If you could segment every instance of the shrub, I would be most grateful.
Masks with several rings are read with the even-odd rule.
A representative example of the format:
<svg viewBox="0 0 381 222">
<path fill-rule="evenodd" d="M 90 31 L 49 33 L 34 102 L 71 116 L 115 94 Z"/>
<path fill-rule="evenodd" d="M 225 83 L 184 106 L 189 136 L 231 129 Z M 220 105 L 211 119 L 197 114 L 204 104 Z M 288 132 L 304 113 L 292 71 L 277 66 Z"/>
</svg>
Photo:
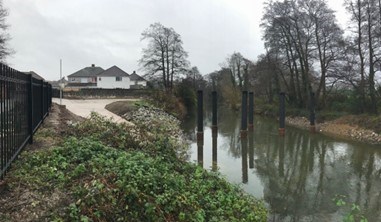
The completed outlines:
<svg viewBox="0 0 381 222">
<path fill-rule="evenodd" d="M 156 91 L 155 93 L 151 94 L 150 99 L 149 101 L 156 107 L 160 108 L 169 113 L 175 116 L 180 119 L 182 119 L 186 116 L 187 112 L 186 108 L 180 99 L 175 96 L 172 92 L 162 91 Z"/>
<path fill-rule="evenodd" d="M 197 100 L 195 91 L 193 87 L 188 83 L 190 82 L 182 82 L 177 88 L 176 86 L 176 91 L 175 95 L 180 99 L 185 106 L 187 110 L 187 113 L 191 113 L 196 108 L 196 104 Z"/>
<path fill-rule="evenodd" d="M 66 210 L 66 214 L 62 216 L 61 220 L 80 221 L 205 221 L 266 221 L 266 210 L 262 203 L 245 194 L 238 188 L 221 179 L 218 174 L 211 173 L 193 164 L 180 161 L 169 161 L 162 156 L 151 156 L 141 151 L 126 151 L 109 147 L 91 137 L 84 137 L 80 139 L 70 137 L 60 146 L 48 152 L 36 152 L 31 155 L 23 156 L 20 162 L 24 171 L 18 171 L 20 181 L 29 180 L 38 181 L 39 185 L 44 185 L 51 188 L 60 187 L 72 193 L 74 200 Z M 28 173 L 32 176 L 25 177 Z"/>
</svg>

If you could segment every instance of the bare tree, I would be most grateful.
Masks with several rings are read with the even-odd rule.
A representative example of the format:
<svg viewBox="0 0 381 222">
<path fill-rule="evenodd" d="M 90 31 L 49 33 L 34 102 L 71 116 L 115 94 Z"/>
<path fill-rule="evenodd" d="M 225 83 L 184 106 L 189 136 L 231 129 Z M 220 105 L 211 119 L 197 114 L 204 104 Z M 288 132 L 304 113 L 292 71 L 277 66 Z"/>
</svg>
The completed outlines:
<svg viewBox="0 0 381 222">
<path fill-rule="evenodd" d="M 225 68 L 230 69 L 231 79 L 233 85 L 239 87 L 239 90 L 248 90 L 249 86 L 249 74 L 253 64 L 250 60 L 242 56 L 242 54 L 238 52 L 234 52 L 232 55 L 228 56 L 227 60 L 226 58 L 226 63 L 222 65 L 224 69 Z"/>
<path fill-rule="evenodd" d="M 267 59 L 269 64 L 277 64 L 277 66 L 273 66 L 274 72 L 278 74 L 274 76 L 277 89 L 282 84 L 289 93 L 289 101 L 296 104 L 300 107 L 305 107 L 308 103 L 310 94 L 316 86 L 318 98 L 322 94 L 322 101 L 325 101 L 326 87 L 326 80 L 329 73 L 335 65 L 336 60 L 338 60 L 339 48 L 342 42 L 342 35 L 343 33 L 337 25 L 333 11 L 328 8 L 326 1 L 322 0 L 295 0 L 273 1 L 269 0 L 267 3 L 261 26 L 264 31 L 264 35 L 265 45 L 267 49 Z M 320 67 L 320 73 L 314 71 L 314 67 Z M 286 73 L 284 67 L 289 68 Z M 283 84 L 277 83 L 282 80 Z M 319 79 L 318 84 L 314 83 Z"/>
<path fill-rule="evenodd" d="M 365 89 L 365 62 L 363 44 L 363 34 L 362 27 L 365 19 L 364 19 L 362 11 L 362 1 L 360 0 L 346 0 L 345 2 L 346 8 L 351 14 L 352 21 L 355 21 L 355 25 L 353 29 L 353 31 L 355 34 L 354 41 L 356 44 L 357 53 L 360 61 L 359 68 L 360 77 L 361 77 L 358 89 L 361 99 L 361 112 L 365 111 L 366 102 Z"/>
<path fill-rule="evenodd" d="M 346 0 L 345 4 L 347 11 L 351 14 L 352 20 L 352 31 L 355 35 L 353 37 L 357 47 L 357 55 L 360 61 L 359 72 L 361 77 L 358 89 L 362 99 L 361 100 L 362 112 L 368 107 L 368 111 L 372 113 L 377 113 L 377 102 L 375 86 L 375 73 L 377 64 L 380 64 L 381 31 L 381 1 L 371 0 Z M 367 98 L 370 98 L 370 103 L 366 106 Z"/>
<path fill-rule="evenodd" d="M 0 1 L 0 60 L 1 62 L 5 62 L 7 56 L 8 56 L 13 53 L 13 50 L 9 48 L 8 41 L 10 40 L 10 36 L 8 32 L 7 31 L 9 26 L 8 25 L 6 22 L 6 18 L 8 15 L 9 14 L 7 9 L 4 8 L 3 3 L 4 2 Z"/>
<path fill-rule="evenodd" d="M 186 78 L 191 81 L 195 90 L 200 89 L 202 89 L 204 83 L 204 79 L 199 70 L 197 66 L 193 66 L 190 70 L 188 70 L 186 74 Z"/>
<path fill-rule="evenodd" d="M 143 49 L 143 55 L 139 62 L 143 70 L 146 70 L 146 77 L 153 78 L 158 75 L 161 75 L 161 81 L 165 89 L 172 89 L 173 87 L 174 78 L 179 75 L 185 73 L 189 64 L 187 60 L 188 53 L 183 49 L 182 44 L 181 36 L 175 32 L 173 28 L 168 28 L 159 23 L 154 23 L 142 33 L 142 40 L 149 40 L 147 48 Z"/>
<path fill-rule="evenodd" d="M 377 109 L 377 103 L 375 89 L 375 79 L 374 81 L 375 73 L 375 54 L 376 54 L 375 50 L 376 33 L 379 29 L 380 28 L 376 29 L 376 25 L 379 20 L 376 15 L 379 15 L 376 10 L 376 4 L 375 0 L 366 0 L 365 3 L 366 11 L 365 9 L 366 15 L 367 24 L 366 27 L 368 44 L 369 74 L 369 93 L 371 101 L 370 111 L 375 114 L 377 114 L 378 110 Z"/>
<path fill-rule="evenodd" d="M 309 2 L 308 7 L 309 15 L 314 24 L 315 29 L 314 31 L 315 37 L 314 42 L 316 46 L 317 50 L 317 57 L 319 62 L 320 68 L 320 81 L 316 93 L 316 99 L 318 102 L 320 97 L 321 99 L 320 103 L 323 108 L 326 100 L 326 79 L 338 70 L 334 70 L 335 64 L 340 58 L 344 50 L 343 32 L 336 23 L 336 19 L 333 10 L 329 9 L 325 1 L 319 0 Z"/>
</svg>

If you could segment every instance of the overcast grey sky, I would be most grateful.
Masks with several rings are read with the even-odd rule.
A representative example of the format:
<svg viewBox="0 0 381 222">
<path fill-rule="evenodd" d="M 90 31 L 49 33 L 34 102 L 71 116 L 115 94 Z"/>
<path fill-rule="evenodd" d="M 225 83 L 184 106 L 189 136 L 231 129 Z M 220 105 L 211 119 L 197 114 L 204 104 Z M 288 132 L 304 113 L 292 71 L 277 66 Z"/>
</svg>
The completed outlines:
<svg viewBox="0 0 381 222">
<path fill-rule="evenodd" d="M 219 69 L 219 64 L 223 62 L 227 56 L 235 51 L 240 52 L 246 57 L 252 60 L 256 60 L 257 56 L 264 52 L 263 43 L 261 39 L 260 19 L 262 15 L 264 0 L 4 0 L 4 6 L 8 9 L 10 14 L 7 20 L 10 26 L 9 31 L 12 38 L 10 45 L 15 51 L 14 55 L 8 59 L 8 63 L 14 68 L 21 71 L 29 71 L 33 70 L 49 80 L 55 80 L 59 78 L 59 59 L 63 59 L 63 75 L 66 76 L 91 64 L 95 64 L 106 69 L 113 65 L 117 65 L 128 73 L 139 69 L 138 60 L 141 56 L 141 51 L 146 42 L 140 40 L 142 32 L 152 23 L 159 22 L 165 26 L 174 28 L 176 32 L 181 35 L 192 66 L 197 66 L 203 75 Z M 341 25 L 345 27 L 347 18 L 342 5 L 342 0 L 329 1 L 329 5 L 338 12 L 337 16 Z"/>
</svg>

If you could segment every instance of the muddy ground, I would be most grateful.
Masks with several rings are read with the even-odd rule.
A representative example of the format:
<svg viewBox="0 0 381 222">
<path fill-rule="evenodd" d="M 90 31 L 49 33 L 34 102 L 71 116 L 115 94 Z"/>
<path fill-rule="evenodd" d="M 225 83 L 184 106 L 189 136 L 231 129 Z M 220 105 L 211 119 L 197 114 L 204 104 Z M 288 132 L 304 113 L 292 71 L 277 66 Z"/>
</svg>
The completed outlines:
<svg viewBox="0 0 381 222">
<path fill-rule="evenodd" d="M 29 184 L 23 184 L 14 177 L 12 175 L 12 166 L 10 171 L 4 179 L 0 187 L 0 221 L 47 221 L 48 216 L 53 212 L 57 212 L 57 209 L 63 209 L 57 206 L 67 206 L 70 201 L 70 194 L 64 193 L 58 189 L 51 191 L 47 191 L 42 187 L 36 190 L 30 188 Z M 83 120 L 83 118 L 75 115 L 62 106 L 53 103 L 50 114 L 36 133 L 34 137 L 34 143 L 31 145 L 27 145 L 21 155 L 28 155 L 27 152 L 35 152 L 42 149 L 48 149 L 60 143 L 67 130 L 69 125 Z"/>
</svg>

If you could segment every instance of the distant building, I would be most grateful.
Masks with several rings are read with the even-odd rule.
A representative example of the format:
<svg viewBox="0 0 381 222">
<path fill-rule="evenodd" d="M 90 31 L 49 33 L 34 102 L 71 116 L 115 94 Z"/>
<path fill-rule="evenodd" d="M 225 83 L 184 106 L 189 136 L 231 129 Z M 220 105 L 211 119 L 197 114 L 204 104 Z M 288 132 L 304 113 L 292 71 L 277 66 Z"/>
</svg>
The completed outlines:
<svg viewBox="0 0 381 222">
<path fill-rule="evenodd" d="M 60 89 L 60 84 L 63 84 L 65 87 L 68 83 L 68 82 L 64 77 L 60 80 L 56 81 L 48 81 L 52 86 L 52 88 L 56 89 Z"/>
<path fill-rule="evenodd" d="M 136 89 L 145 88 L 147 85 L 147 81 L 136 73 L 135 71 L 130 75 L 115 65 L 105 70 L 92 64 L 92 66 L 84 68 L 68 76 L 68 82 L 66 87 L 73 89 L 86 88 L 101 88 L 110 89 L 114 88 L 131 89 L 129 88 Z"/>
<path fill-rule="evenodd" d="M 130 75 L 130 79 L 131 85 L 130 83 L 130 88 L 145 88 L 147 85 L 147 81 L 142 77 L 138 75 L 137 75 L 135 71 L 132 71 L 134 72 Z"/>
<path fill-rule="evenodd" d="M 104 69 L 100 67 L 98 67 L 93 64 L 89 67 L 86 67 L 68 76 L 68 87 L 76 87 L 89 88 L 93 88 L 97 87 L 97 75 L 102 72 L 104 71 Z"/>
<path fill-rule="evenodd" d="M 97 75 L 98 80 L 97 81 L 97 88 L 103 88 L 107 89 L 118 88 L 129 89 L 131 84 L 130 83 L 130 78 L 129 74 L 124 71 L 115 65 Z"/>
</svg>

